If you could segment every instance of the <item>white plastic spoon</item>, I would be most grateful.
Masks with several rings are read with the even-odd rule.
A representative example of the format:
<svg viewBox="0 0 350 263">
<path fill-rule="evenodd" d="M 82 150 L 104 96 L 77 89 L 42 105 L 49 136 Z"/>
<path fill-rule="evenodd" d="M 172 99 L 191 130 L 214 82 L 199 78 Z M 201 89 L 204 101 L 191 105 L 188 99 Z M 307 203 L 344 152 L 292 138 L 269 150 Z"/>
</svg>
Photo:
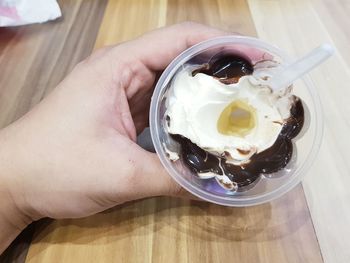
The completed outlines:
<svg viewBox="0 0 350 263">
<path fill-rule="evenodd" d="M 292 84 L 295 80 L 301 77 L 316 67 L 327 59 L 334 54 L 334 49 L 331 45 L 327 44 L 322 44 L 320 47 L 316 48 L 309 53 L 303 57 L 297 60 L 286 66 L 274 73 L 268 81 L 267 84 L 275 91 L 280 89 L 285 88 Z"/>
</svg>

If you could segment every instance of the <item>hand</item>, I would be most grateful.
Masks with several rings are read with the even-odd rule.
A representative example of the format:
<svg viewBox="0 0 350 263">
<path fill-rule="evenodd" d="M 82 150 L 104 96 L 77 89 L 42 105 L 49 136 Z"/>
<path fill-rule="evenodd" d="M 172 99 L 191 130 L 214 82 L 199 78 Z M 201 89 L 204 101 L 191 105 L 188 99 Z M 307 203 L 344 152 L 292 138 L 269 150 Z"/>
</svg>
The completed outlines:
<svg viewBox="0 0 350 263">
<path fill-rule="evenodd" d="M 5 200 L 8 207 L 0 217 L 20 229 L 30 222 L 43 217 L 60 218 L 71 218 L 88 216 L 127 201 L 152 196 L 179 194 L 181 188 L 171 180 L 155 154 L 145 151 L 135 143 L 136 135 L 146 127 L 148 120 L 148 110 L 156 76 L 181 52 L 193 44 L 225 33 L 202 25 L 191 23 L 183 23 L 148 33 L 135 40 L 111 47 L 107 47 L 97 51 L 76 66 L 72 73 L 66 77 L 50 95 L 22 118 L 0 132 L 0 196 Z"/>
</svg>

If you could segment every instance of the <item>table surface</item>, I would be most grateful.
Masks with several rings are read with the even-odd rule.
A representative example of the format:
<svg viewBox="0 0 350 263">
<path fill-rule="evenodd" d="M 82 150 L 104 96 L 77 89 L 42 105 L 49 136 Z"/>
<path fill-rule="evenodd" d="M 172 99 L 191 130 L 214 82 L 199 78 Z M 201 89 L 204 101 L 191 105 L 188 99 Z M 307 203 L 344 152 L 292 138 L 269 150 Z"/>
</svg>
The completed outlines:
<svg viewBox="0 0 350 263">
<path fill-rule="evenodd" d="M 315 163 L 301 184 L 284 196 L 272 202 L 260 206 L 245 208 L 229 208 L 205 203 L 167 198 L 155 198 L 130 203 L 84 219 L 64 220 L 43 220 L 29 226 L 0 258 L 2 262 L 209 262 L 239 261 L 244 262 L 350 262 L 350 212 L 349 208 L 350 192 L 346 190 L 350 182 L 350 162 L 348 151 L 350 143 L 346 136 L 350 128 L 349 116 L 350 112 L 350 41 L 349 26 L 350 0 L 230 0 L 201 1 L 197 0 L 132 0 L 106 1 L 60 0 L 63 17 L 53 22 L 16 28 L 0 28 L 0 127 L 4 127 L 20 117 L 47 95 L 72 68 L 96 48 L 130 39 L 155 28 L 186 20 L 198 21 L 227 30 L 258 37 L 276 44 L 292 55 L 301 55 L 323 42 L 332 43 L 337 49 L 336 55 L 312 73 L 311 77 L 321 96 L 324 108 L 325 129 L 323 142 Z"/>
</svg>

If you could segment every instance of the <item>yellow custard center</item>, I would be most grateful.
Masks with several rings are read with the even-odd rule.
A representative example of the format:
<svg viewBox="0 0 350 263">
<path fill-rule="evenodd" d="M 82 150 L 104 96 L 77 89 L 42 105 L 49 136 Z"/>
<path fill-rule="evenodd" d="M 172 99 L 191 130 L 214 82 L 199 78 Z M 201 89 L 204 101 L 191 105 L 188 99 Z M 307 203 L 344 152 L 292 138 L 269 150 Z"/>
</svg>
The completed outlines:
<svg viewBox="0 0 350 263">
<path fill-rule="evenodd" d="M 250 133 L 256 124 L 256 109 L 243 100 L 235 100 L 225 107 L 220 116 L 217 123 L 217 128 L 220 134 L 235 136 L 243 137 Z"/>
</svg>

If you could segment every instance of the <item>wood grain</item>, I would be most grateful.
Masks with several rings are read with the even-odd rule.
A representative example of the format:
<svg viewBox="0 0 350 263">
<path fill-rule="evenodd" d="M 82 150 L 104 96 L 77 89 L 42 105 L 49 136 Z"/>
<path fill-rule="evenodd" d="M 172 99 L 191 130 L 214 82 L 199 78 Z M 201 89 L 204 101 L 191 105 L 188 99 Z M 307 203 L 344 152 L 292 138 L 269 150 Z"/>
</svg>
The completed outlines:
<svg viewBox="0 0 350 263">
<path fill-rule="evenodd" d="M 278 200 L 264 205 L 247 208 L 228 208 L 210 204 L 165 198 L 156 198 L 131 203 L 88 218 L 76 220 L 60 220 L 50 222 L 37 232 L 27 257 L 27 262 L 44 262 L 48 261 L 103 262 L 224 262 L 228 261 L 251 262 L 323 262 L 302 187 L 300 185 L 292 191 Z M 96 43 L 95 48 L 128 40 L 154 28 L 187 20 L 193 20 L 232 31 L 238 31 L 244 34 L 256 35 L 254 24 L 247 2 L 242 0 L 232 1 L 159 1 L 132 1 L 109 1 Z"/>
<path fill-rule="evenodd" d="M 304 203 L 302 190 L 299 188 L 273 203 L 247 209 L 225 208 L 210 204 L 165 198 L 150 199 L 129 204 L 114 209 L 85 219 L 53 221 L 38 231 L 27 257 L 27 262 L 44 262 L 58 259 L 62 262 L 178 262 L 221 262 L 228 259 L 234 261 L 238 258 L 240 262 L 322 262 L 311 224 L 308 210 Z"/>
<path fill-rule="evenodd" d="M 99 33 L 98 37 L 96 41 L 95 48 L 107 45 L 111 45 L 134 38 L 150 30 L 164 25 L 166 20 L 167 0 L 145 0 L 141 1 L 137 0 L 119 0 L 117 1 L 109 1 Z"/>
<path fill-rule="evenodd" d="M 37 103 L 61 81 L 64 77 L 77 63 L 90 54 L 94 44 L 104 10 L 106 1 L 61 0 L 60 4 L 62 8 L 63 17 L 55 21 L 39 25 L 34 25 L 12 28 L 0 28 L 0 113 L 0 127 L 3 127 L 17 119 L 27 112 L 31 107 Z"/>
<path fill-rule="evenodd" d="M 349 50 L 350 40 L 348 32 L 350 21 L 347 15 L 350 11 L 350 1 L 329 1 L 325 0 L 319 1 L 314 0 L 304 1 L 291 0 L 285 1 L 271 1 L 249 0 L 250 6 L 259 37 L 274 42 L 291 53 L 300 55 L 324 42 L 332 43 L 337 49 L 335 56 L 310 74 L 313 81 L 320 94 L 324 109 L 325 129 L 323 143 L 314 166 L 308 174 L 303 183 L 313 221 L 322 253 L 325 262 L 350 262 L 350 252 L 349 248 L 350 240 L 350 212 L 349 208 L 350 194 L 348 187 L 350 183 L 350 168 L 349 155 L 350 141 L 347 136 L 350 125 L 349 119 L 350 111 L 350 73 L 349 62 L 350 54 Z"/>
</svg>

